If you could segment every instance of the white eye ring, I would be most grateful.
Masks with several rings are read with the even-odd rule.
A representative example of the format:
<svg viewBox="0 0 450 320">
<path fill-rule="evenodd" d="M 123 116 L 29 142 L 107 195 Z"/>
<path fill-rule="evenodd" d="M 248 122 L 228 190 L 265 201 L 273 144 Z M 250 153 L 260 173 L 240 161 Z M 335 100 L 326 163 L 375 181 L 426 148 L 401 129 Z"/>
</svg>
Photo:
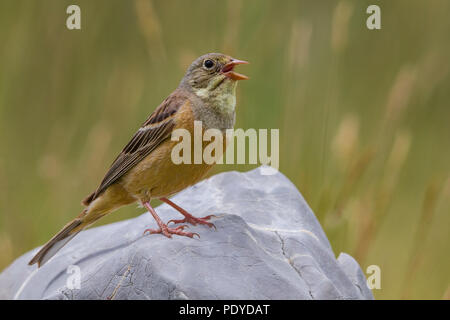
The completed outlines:
<svg viewBox="0 0 450 320">
<path fill-rule="evenodd" d="M 212 69 L 215 65 L 214 61 L 210 59 L 206 59 L 203 64 L 204 68 L 206 68 L 208 70 Z"/>
</svg>

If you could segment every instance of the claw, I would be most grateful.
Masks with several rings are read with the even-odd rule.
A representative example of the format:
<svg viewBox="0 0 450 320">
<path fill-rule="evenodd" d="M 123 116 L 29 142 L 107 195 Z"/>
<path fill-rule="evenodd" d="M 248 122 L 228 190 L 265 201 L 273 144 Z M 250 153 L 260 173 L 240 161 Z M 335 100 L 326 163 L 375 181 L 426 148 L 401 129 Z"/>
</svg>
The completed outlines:
<svg viewBox="0 0 450 320">
<path fill-rule="evenodd" d="M 214 227 L 215 230 L 217 230 L 216 226 L 212 223 L 205 221 L 208 220 L 212 217 L 217 217 L 214 215 L 208 215 L 208 216 L 200 218 L 197 218 L 193 216 L 187 216 L 183 219 L 177 220 L 173 219 L 169 220 L 167 224 L 172 223 L 176 224 L 181 223 L 189 223 L 195 226 L 198 224 L 205 225 L 206 225 L 209 227 Z"/>
<path fill-rule="evenodd" d="M 168 221 L 167 224 L 167 225 L 171 223 L 178 224 L 176 223 L 181 223 L 185 222 L 184 219 L 178 220 L 172 219 Z"/>
<path fill-rule="evenodd" d="M 181 236 L 186 236 L 192 238 L 196 235 L 200 238 L 199 234 L 195 233 L 187 232 L 182 231 L 186 228 L 190 228 L 186 225 L 182 225 L 175 228 L 170 228 L 156 229 L 158 230 L 152 229 L 146 229 L 144 232 L 144 236 L 147 231 L 151 234 L 162 234 L 169 238 L 172 238 L 172 234 L 175 234 Z"/>
<path fill-rule="evenodd" d="M 173 219 L 168 222 L 168 224 L 172 222 L 176 224 L 178 223 L 182 223 L 186 222 L 191 224 L 193 225 L 202 224 L 206 225 L 210 227 L 214 227 L 217 230 L 214 224 L 208 222 L 205 220 L 209 220 L 212 217 L 216 217 L 215 215 L 211 215 L 201 218 L 197 218 L 193 216 L 185 210 L 174 203 L 170 200 L 164 197 L 160 198 L 160 200 L 171 206 L 183 215 L 184 215 L 185 218 L 181 220 L 175 220 Z"/>
<path fill-rule="evenodd" d="M 149 234 L 158 234 L 160 233 L 169 238 L 172 238 L 171 233 L 168 228 L 163 230 L 161 229 L 146 229 L 143 234 L 144 236 L 146 232 L 149 232 Z"/>
<path fill-rule="evenodd" d="M 157 230 L 153 229 L 145 229 L 143 233 L 144 236 L 146 233 L 147 232 L 149 232 L 149 234 L 153 234 L 157 232 Z"/>
<path fill-rule="evenodd" d="M 166 223 L 165 225 L 159 217 L 156 212 L 150 205 L 148 202 L 143 202 L 143 204 L 149 211 L 152 215 L 153 217 L 156 221 L 159 227 L 159 229 L 146 229 L 143 234 L 145 235 L 146 232 L 149 232 L 151 234 L 156 234 L 160 233 L 169 238 L 172 238 L 171 234 L 174 234 L 182 236 L 186 236 L 191 238 L 195 235 L 199 236 L 198 234 L 187 232 L 182 231 L 189 226 L 185 225 L 182 225 L 175 228 L 169 228 Z M 175 223 L 178 220 L 174 220 Z"/>
<path fill-rule="evenodd" d="M 177 227 L 173 230 L 184 230 L 185 228 L 189 228 L 189 226 L 187 225 L 182 225 Z"/>
</svg>

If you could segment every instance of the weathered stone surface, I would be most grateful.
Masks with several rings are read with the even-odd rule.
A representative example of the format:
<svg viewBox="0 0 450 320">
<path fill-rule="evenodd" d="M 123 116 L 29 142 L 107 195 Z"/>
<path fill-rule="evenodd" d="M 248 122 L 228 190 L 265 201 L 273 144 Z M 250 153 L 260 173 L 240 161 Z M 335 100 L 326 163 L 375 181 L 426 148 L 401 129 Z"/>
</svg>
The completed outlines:
<svg viewBox="0 0 450 320">
<path fill-rule="evenodd" d="M 148 213 L 133 219 L 87 230 L 77 236 L 41 269 L 26 265 L 37 249 L 31 251 L 19 258 L 0 274 L 0 298 L 5 299 L 227 299 L 374 299 L 365 282 L 365 278 L 357 262 L 347 254 L 342 254 L 336 259 L 327 238 L 315 216 L 293 184 L 280 173 L 273 175 L 262 175 L 260 168 L 246 173 L 230 172 L 214 176 L 176 195 L 173 200 L 195 215 L 202 216 L 213 214 L 219 216 L 212 219 L 218 231 L 204 226 L 191 226 L 189 231 L 200 233 L 201 239 L 175 236 L 169 239 L 161 235 L 142 235 L 145 228 L 156 228 L 156 224 Z M 81 275 L 80 289 L 69 289 L 66 285 L 76 276 L 67 272 L 70 265 L 78 266 Z M 164 221 L 181 217 L 175 210 L 164 204 L 156 209 Z"/>
</svg>

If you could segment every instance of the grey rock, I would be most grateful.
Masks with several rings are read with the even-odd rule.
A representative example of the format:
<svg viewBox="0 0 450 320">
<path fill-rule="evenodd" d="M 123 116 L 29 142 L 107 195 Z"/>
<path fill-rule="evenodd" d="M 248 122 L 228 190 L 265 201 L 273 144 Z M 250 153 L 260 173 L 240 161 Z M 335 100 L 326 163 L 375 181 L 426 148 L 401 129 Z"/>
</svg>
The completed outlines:
<svg viewBox="0 0 450 320">
<path fill-rule="evenodd" d="M 37 248 L 21 256 L 0 274 L 0 298 L 5 299 L 373 299 L 371 291 L 367 288 L 365 278 L 357 262 L 344 252 L 336 259 L 329 242 L 314 214 L 293 184 L 282 174 L 262 175 L 259 168 L 246 173 L 229 172 L 216 175 L 193 186 L 173 197 L 174 201 L 196 216 L 217 215 L 212 221 L 217 227 L 216 231 L 205 226 L 190 226 L 190 231 L 200 233 L 201 239 L 175 236 L 169 239 L 161 235 L 142 235 L 145 228 L 157 228 L 151 216 L 147 212 L 136 218 L 83 231 L 40 269 L 26 264 L 36 252 Z M 182 216 L 164 203 L 156 209 L 164 221 Z M 80 287 L 73 281 L 79 273 Z"/>
</svg>

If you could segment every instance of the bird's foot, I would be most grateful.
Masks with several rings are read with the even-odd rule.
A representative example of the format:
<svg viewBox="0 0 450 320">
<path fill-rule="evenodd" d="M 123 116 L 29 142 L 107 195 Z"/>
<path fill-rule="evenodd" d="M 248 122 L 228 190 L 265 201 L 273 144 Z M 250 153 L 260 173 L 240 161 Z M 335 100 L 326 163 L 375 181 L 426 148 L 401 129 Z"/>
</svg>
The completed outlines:
<svg viewBox="0 0 450 320">
<path fill-rule="evenodd" d="M 181 236 L 186 236 L 192 238 L 197 235 L 199 239 L 200 238 L 199 234 L 195 233 L 187 232 L 182 231 L 189 226 L 185 225 L 182 225 L 175 228 L 170 228 L 166 225 L 162 225 L 159 229 L 147 229 L 144 231 L 144 235 L 147 231 L 151 234 L 158 234 L 160 233 L 169 238 L 172 238 L 172 234 L 175 234 Z"/>
<path fill-rule="evenodd" d="M 174 203 L 170 200 L 164 197 L 163 196 L 160 200 L 168 204 L 181 213 L 186 218 L 179 220 L 170 220 L 168 223 L 172 222 L 176 224 L 179 223 L 189 223 L 193 225 L 201 224 L 216 228 L 214 224 L 207 221 L 208 220 L 212 217 L 215 217 L 215 215 L 210 215 L 202 218 L 198 218 L 193 216 L 185 210 Z"/>
<path fill-rule="evenodd" d="M 209 227 L 214 227 L 214 229 L 216 229 L 215 225 L 213 223 L 206 221 L 209 220 L 211 217 L 215 217 L 215 215 L 209 215 L 205 217 L 199 218 L 193 216 L 189 214 L 190 215 L 185 215 L 185 218 L 183 219 L 177 220 L 173 219 L 169 221 L 168 220 L 168 224 L 172 222 L 175 224 L 182 223 L 189 223 L 195 226 L 195 225 L 199 224 L 202 225 L 206 225 Z"/>
</svg>

